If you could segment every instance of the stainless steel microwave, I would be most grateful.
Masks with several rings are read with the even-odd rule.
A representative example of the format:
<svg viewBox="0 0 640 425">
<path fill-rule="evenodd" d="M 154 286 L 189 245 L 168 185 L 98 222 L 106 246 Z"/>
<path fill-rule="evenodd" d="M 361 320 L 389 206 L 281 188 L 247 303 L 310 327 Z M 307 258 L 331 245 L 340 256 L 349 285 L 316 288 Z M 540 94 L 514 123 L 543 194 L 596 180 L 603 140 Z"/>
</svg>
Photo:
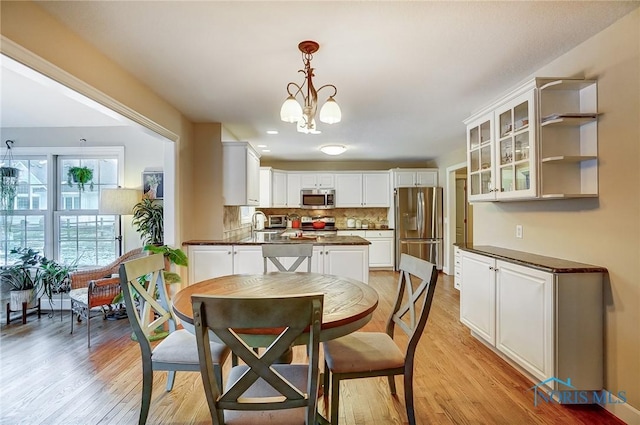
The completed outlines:
<svg viewBox="0 0 640 425">
<path fill-rule="evenodd" d="M 303 189 L 301 192 L 301 208 L 308 209 L 330 209 L 335 207 L 335 190 L 331 189 Z"/>
</svg>

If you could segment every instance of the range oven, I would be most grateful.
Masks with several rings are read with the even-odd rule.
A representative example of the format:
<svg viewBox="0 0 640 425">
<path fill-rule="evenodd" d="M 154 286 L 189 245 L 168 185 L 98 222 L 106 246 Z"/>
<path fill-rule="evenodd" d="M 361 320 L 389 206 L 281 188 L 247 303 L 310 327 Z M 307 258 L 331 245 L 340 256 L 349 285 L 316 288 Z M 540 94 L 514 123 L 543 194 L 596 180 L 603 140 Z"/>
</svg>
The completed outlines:
<svg viewBox="0 0 640 425">
<path fill-rule="evenodd" d="M 335 205 L 335 190 L 331 189 L 303 189 L 301 192 L 301 208 L 306 209 L 332 209 Z"/>
</svg>

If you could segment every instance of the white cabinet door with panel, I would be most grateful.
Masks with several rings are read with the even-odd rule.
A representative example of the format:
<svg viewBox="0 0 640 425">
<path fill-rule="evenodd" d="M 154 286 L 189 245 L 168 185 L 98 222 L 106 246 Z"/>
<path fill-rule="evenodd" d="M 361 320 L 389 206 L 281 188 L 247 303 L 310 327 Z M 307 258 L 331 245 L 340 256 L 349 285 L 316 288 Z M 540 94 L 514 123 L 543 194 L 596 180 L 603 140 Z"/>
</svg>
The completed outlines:
<svg viewBox="0 0 640 425">
<path fill-rule="evenodd" d="M 302 187 L 301 178 L 301 174 L 297 173 L 287 173 L 287 206 L 290 208 L 299 208 L 301 200 L 301 194 L 300 194 Z"/>
<path fill-rule="evenodd" d="M 272 190 L 271 195 L 271 203 L 272 207 L 277 208 L 282 208 L 288 206 L 287 180 L 287 174 L 282 171 L 273 170 L 271 176 L 271 186 Z"/>
<path fill-rule="evenodd" d="M 367 230 L 365 233 L 365 237 L 371 244 L 369 247 L 369 267 L 382 267 L 386 268 L 394 266 L 394 230 Z"/>
<path fill-rule="evenodd" d="M 301 189 L 333 189 L 335 186 L 334 174 L 326 173 L 301 173 Z"/>
<path fill-rule="evenodd" d="M 363 192 L 362 206 L 371 208 L 374 207 L 390 207 L 390 200 L 391 186 L 388 172 L 381 172 L 379 173 L 362 173 L 362 194 Z"/>
<path fill-rule="evenodd" d="M 368 284 L 369 267 L 368 264 L 369 249 L 368 245 L 349 246 L 335 245 L 325 245 L 323 246 L 314 246 L 312 261 L 312 272 L 325 274 L 329 274 L 352 278 Z"/>
<path fill-rule="evenodd" d="M 223 193 L 225 205 L 244 206 L 258 206 L 260 201 L 260 160 L 258 155 L 248 142 L 223 142 Z"/>
<path fill-rule="evenodd" d="M 438 169 L 393 169 L 394 188 L 407 187 L 424 186 L 433 187 L 437 186 L 438 178 Z"/>
<path fill-rule="evenodd" d="M 360 173 L 337 173 L 335 177 L 336 202 L 335 206 L 339 208 L 363 207 L 363 175 Z"/>
<path fill-rule="evenodd" d="M 232 274 L 259 274 L 264 272 L 263 264 L 262 249 L 261 245 L 234 245 L 233 258 L 234 269 Z"/>
<path fill-rule="evenodd" d="M 484 256 L 462 251 L 462 287 L 460 295 L 460 320 L 480 337 L 490 344 L 495 346 L 495 259 Z"/>
<path fill-rule="evenodd" d="M 188 271 L 189 285 L 205 280 L 221 276 L 233 274 L 233 246 L 229 245 L 218 245 L 212 246 L 190 245 L 187 250 L 189 261 Z"/>
<path fill-rule="evenodd" d="M 271 167 L 260 167 L 260 198 L 259 206 L 262 208 L 268 208 L 272 206 L 272 171 Z"/>
<path fill-rule="evenodd" d="M 545 380 L 553 376 L 554 370 L 554 348 L 553 320 L 554 316 L 553 299 L 553 274 L 498 260 L 496 264 L 496 347 L 541 381 Z"/>
</svg>

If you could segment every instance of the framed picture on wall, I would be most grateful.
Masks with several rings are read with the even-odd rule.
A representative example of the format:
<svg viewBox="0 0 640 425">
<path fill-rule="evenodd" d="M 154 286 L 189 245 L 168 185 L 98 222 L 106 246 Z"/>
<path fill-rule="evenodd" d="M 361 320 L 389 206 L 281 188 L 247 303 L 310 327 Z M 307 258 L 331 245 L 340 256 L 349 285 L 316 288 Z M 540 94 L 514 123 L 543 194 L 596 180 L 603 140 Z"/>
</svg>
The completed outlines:
<svg viewBox="0 0 640 425">
<path fill-rule="evenodd" d="M 163 171 L 144 171 L 142 174 L 143 190 L 143 194 L 150 199 L 163 199 Z"/>
</svg>

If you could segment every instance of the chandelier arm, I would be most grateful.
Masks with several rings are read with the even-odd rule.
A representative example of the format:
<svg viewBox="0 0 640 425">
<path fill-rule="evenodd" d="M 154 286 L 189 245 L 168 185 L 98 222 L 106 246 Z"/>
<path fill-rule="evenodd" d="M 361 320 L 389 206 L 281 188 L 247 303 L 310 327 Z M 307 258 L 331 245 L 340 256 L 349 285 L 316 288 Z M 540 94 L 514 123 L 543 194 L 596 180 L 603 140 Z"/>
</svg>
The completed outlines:
<svg viewBox="0 0 640 425">
<path fill-rule="evenodd" d="M 301 86 L 294 82 L 291 82 L 287 84 L 287 91 L 289 95 L 294 97 L 295 98 L 298 94 L 302 92 L 304 86 L 304 82 L 302 86 Z M 292 86 L 296 87 L 297 91 L 296 89 L 295 93 L 292 93 L 290 89 L 290 86 Z"/>
<path fill-rule="evenodd" d="M 330 87 L 334 89 L 334 93 L 329 97 L 335 97 L 337 94 L 337 89 L 335 85 L 331 84 L 326 84 L 317 89 L 317 92 L 319 92 L 323 89 L 327 87 Z"/>
</svg>

